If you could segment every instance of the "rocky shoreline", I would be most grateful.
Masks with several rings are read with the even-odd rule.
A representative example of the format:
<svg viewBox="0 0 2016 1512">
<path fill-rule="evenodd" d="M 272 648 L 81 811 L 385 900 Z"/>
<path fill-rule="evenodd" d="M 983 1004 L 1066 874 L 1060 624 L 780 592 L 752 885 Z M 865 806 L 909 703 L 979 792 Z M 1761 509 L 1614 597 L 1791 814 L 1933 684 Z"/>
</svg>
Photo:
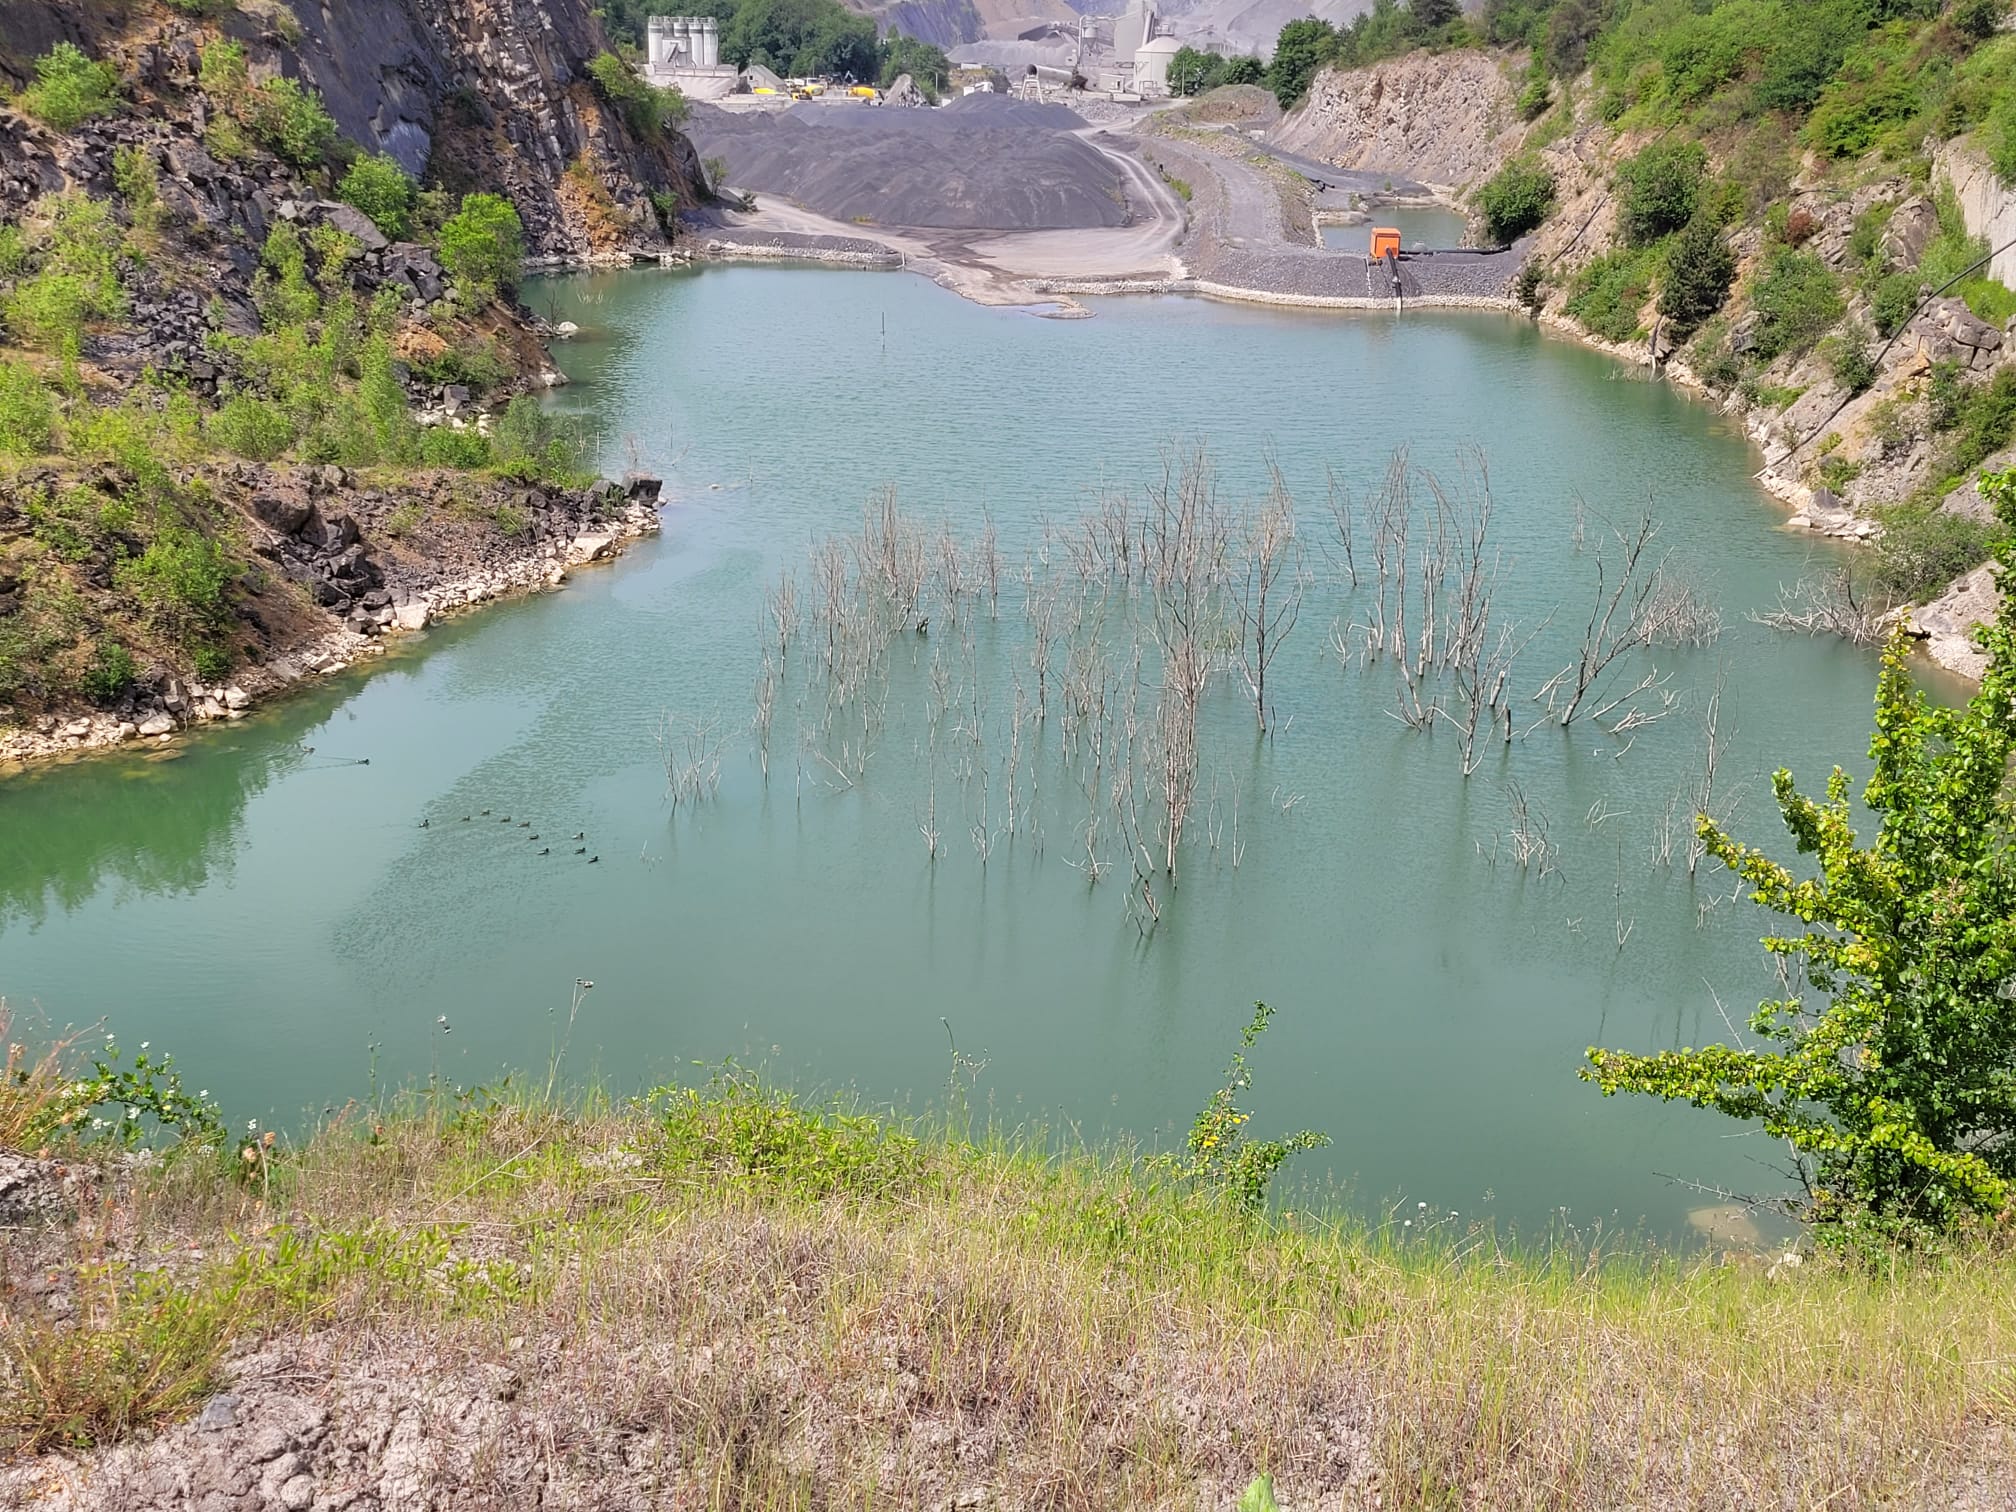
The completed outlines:
<svg viewBox="0 0 2016 1512">
<path fill-rule="evenodd" d="M 635 541 L 659 531 L 660 481 L 650 477 L 575 491 L 513 485 L 505 507 L 523 510 L 523 525 L 515 536 L 471 544 L 468 531 L 444 530 L 438 554 L 412 549 L 385 533 L 385 518 L 399 507 L 333 468 L 248 470 L 259 482 L 249 496 L 249 512 L 267 534 L 255 551 L 313 594 L 324 609 L 265 647 L 263 660 L 210 683 L 150 667 L 111 708 L 45 712 L 24 726 L 0 732 L 0 770 L 125 747 L 162 745 L 205 725 L 242 719 L 258 704 L 387 652 L 388 642 L 423 631 L 433 622 L 503 599 L 556 590 L 581 566 L 615 559 Z M 360 516 L 379 529 L 375 539 L 360 529 Z"/>
</svg>

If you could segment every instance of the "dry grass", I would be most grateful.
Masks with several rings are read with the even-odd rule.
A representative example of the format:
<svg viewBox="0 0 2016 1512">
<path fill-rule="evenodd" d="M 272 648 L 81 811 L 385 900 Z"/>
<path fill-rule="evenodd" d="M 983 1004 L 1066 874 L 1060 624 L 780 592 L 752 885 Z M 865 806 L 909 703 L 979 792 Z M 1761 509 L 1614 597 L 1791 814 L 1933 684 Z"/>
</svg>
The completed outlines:
<svg viewBox="0 0 2016 1512">
<path fill-rule="evenodd" d="M 4 1077 L 0 1077 L 0 1150 L 33 1150 L 46 1139 L 64 1107 L 64 1091 L 68 1084 L 62 1059 L 69 1047 L 66 1041 L 38 1050 L 12 1039 L 13 1021 L 5 1000 L 0 998 L 0 1052 L 4 1052 Z"/>
<path fill-rule="evenodd" d="M 194 1173 L 133 1189 L 107 1224 L 150 1254 L 207 1253 L 181 1283 L 198 1296 L 233 1288 L 243 1342 L 312 1339 L 339 1380 L 347 1359 L 424 1374 L 454 1359 L 512 1361 L 528 1381 L 514 1431 L 582 1445 L 622 1440 L 626 1464 L 687 1485 L 687 1506 L 937 1506 L 984 1491 L 995 1505 L 1093 1508 L 1225 1505 L 1256 1471 L 1272 1473 L 1284 1507 L 1813 1507 L 2004 1505 L 2013 1493 L 2003 1433 L 2016 1415 L 2016 1261 L 1989 1252 L 1881 1277 L 1810 1262 L 1795 1268 L 1578 1252 L 1508 1253 L 1489 1243 L 1422 1242 L 1292 1217 L 1258 1225 L 1167 1185 L 1139 1165 L 853 1126 L 777 1103 L 700 1097 L 668 1120 L 629 1111 L 576 1116 L 518 1106 L 337 1124 L 276 1169 L 267 1205 L 241 1185 Z"/>
</svg>

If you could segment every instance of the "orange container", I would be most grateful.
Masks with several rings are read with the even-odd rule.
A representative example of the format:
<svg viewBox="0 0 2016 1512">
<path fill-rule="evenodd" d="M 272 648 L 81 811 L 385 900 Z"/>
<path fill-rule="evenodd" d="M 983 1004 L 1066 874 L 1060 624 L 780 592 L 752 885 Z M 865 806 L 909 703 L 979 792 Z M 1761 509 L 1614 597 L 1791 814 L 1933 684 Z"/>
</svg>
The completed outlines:
<svg viewBox="0 0 2016 1512">
<path fill-rule="evenodd" d="M 1401 249 L 1401 232 L 1395 228 L 1374 227 L 1370 233 L 1369 256 L 1372 261 L 1382 261 L 1389 255 L 1397 255 Z"/>
</svg>

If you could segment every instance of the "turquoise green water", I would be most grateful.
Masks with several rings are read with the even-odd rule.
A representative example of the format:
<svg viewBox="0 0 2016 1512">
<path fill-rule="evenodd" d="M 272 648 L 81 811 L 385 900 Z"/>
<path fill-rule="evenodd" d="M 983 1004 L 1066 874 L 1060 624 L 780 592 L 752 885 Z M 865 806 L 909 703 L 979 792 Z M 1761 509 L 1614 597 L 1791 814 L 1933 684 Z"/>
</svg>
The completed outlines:
<svg viewBox="0 0 2016 1512">
<path fill-rule="evenodd" d="M 801 1083 L 926 1105 L 945 1089 L 948 1020 L 1002 1118 L 1169 1139 L 1208 1093 L 1256 997 L 1281 1011 L 1255 1059 L 1258 1127 L 1320 1127 L 1337 1142 L 1314 1162 L 1371 1202 L 1403 1198 L 1537 1225 L 1561 1207 L 1676 1232 L 1702 1196 L 1666 1178 L 1747 1189 L 1775 1186 L 1775 1150 L 1701 1113 L 1605 1101 L 1574 1078 L 1585 1045 L 1661 1046 L 1720 1038 L 1770 984 L 1755 944 L 1765 924 L 1718 880 L 1649 864 L 1655 820 L 1700 762 L 1702 696 L 1723 676 L 1721 791 L 1741 791 L 1738 825 L 1776 844 L 1766 777 L 1781 762 L 1816 784 L 1836 758 L 1860 769 L 1874 662 L 1838 644 L 1781 638 L 1743 618 L 1817 561 L 1748 482 L 1749 450 L 1712 414 L 1522 323 L 1493 316 L 1336 317 L 1172 300 L 1107 301 L 1079 322 L 971 307 L 914 278 L 816 270 L 723 269 L 557 279 L 533 295 L 587 330 L 558 354 L 577 382 L 563 397 L 607 422 L 609 465 L 635 458 L 669 480 L 663 537 L 549 595 L 434 628 L 388 661 L 157 757 L 125 756 L 0 780 L 0 991 L 21 1011 L 164 1046 L 237 1117 L 296 1120 L 387 1081 L 545 1070 L 576 978 L 593 978 L 567 1064 L 629 1090 L 733 1053 Z M 746 735 L 763 642 L 763 589 L 828 533 L 855 530 L 870 491 L 892 482 L 912 514 L 972 534 L 989 515 L 1013 561 L 1104 488 L 1139 488 L 1172 437 L 1209 442 L 1229 501 L 1253 494 L 1268 450 L 1297 494 L 1312 547 L 1303 616 L 1274 668 L 1277 734 L 1259 743 L 1236 673 L 1213 680 L 1201 711 L 1202 786 L 1241 804 L 1240 865 L 1200 828 L 1159 927 L 1144 938 L 1111 880 L 1095 886 L 1070 865 L 1075 816 L 1057 780 L 1039 823 L 977 855 L 957 784 L 933 767 L 926 714 L 929 651 L 957 643 L 942 624 L 893 653 L 873 762 L 846 791 L 788 732 L 802 680 L 785 697 L 766 783 Z M 1418 464 L 1447 470 L 1468 444 L 1488 451 L 1506 571 L 1499 610 L 1540 632 L 1517 681 L 1544 680 L 1586 608 L 1594 561 L 1573 546 L 1577 503 L 1626 516 L 1651 497 L 1675 560 L 1724 610 L 1716 645 L 1656 655 L 1680 707 L 1630 739 L 1542 726 L 1464 780 L 1446 732 L 1414 734 L 1393 719 L 1391 676 L 1342 667 L 1325 642 L 1350 609 L 1317 538 L 1326 470 L 1367 486 L 1403 442 Z M 712 802 L 672 807 L 658 737 L 667 715 L 733 734 Z M 1544 880 L 1502 859 L 1512 780 L 1550 817 L 1560 865 Z M 1015 582 L 976 636 L 975 672 L 1001 695 L 1025 661 Z M 932 784 L 946 808 L 944 853 L 928 862 L 918 825 Z M 598 865 L 551 842 L 584 830 Z"/>
</svg>

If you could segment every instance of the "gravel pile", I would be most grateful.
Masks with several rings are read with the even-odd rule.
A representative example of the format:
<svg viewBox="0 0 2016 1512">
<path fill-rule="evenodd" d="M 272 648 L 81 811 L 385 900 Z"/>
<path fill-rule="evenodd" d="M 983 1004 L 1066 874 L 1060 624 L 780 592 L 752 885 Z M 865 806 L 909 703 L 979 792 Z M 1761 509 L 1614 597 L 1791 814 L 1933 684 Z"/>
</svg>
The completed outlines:
<svg viewBox="0 0 2016 1512">
<path fill-rule="evenodd" d="M 1122 226 L 1131 219 L 1123 174 L 1108 157 L 1071 132 L 1084 124 L 1065 108 L 975 96 L 938 110 L 812 104 L 776 113 L 734 113 L 695 106 L 687 130 L 701 154 L 725 159 L 728 182 L 737 188 L 782 196 L 834 220 L 907 228 L 1018 231 Z"/>
</svg>

